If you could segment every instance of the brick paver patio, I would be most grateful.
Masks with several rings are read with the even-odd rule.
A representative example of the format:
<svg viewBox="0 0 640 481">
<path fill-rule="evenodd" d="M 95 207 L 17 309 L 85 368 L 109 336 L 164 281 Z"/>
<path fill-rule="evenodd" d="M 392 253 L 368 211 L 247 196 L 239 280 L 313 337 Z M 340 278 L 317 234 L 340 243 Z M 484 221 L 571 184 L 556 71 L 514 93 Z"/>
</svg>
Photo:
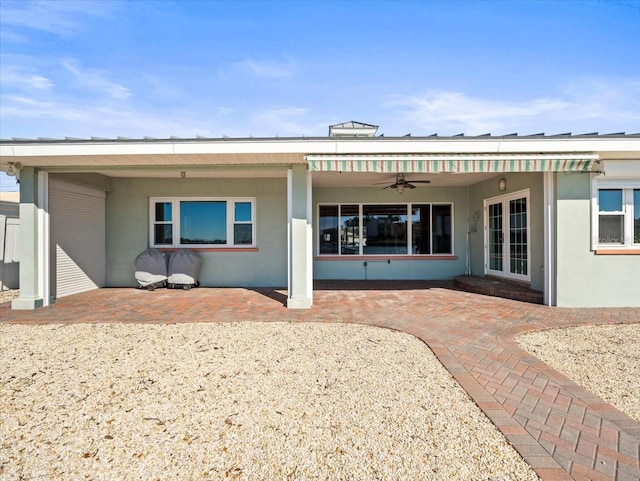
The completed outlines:
<svg viewBox="0 0 640 481">
<path fill-rule="evenodd" d="M 316 282 L 313 308 L 309 310 L 289 310 L 284 307 L 287 292 L 282 289 L 242 289 L 234 288 L 148 291 L 131 289 L 102 289 L 61 299 L 53 306 L 35 311 L 11 311 L 6 304 L 0 305 L 0 321 L 5 322 L 32 323 L 70 322 L 140 322 L 163 323 L 242 321 L 346 322 L 367 324 L 401 330 L 419 337 L 431 348 L 443 364 L 543 480 L 640 480 L 640 424 L 519 348 L 513 337 L 528 331 L 578 325 L 640 322 L 640 309 L 568 309 L 548 307 L 458 291 L 448 284 L 413 281 L 399 282 L 327 282 Z"/>
</svg>

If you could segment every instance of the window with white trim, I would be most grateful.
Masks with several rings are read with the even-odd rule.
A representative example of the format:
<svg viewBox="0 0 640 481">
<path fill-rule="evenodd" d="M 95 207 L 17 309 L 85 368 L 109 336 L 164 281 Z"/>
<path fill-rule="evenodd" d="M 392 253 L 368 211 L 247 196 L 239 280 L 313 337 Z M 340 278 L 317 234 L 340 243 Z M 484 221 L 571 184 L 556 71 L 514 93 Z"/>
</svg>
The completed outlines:
<svg viewBox="0 0 640 481">
<path fill-rule="evenodd" d="M 150 198 L 150 246 L 157 247 L 255 247 L 255 198 Z"/>
<path fill-rule="evenodd" d="M 640 180 L 594 180 L 592 192 L 592 242 L 594 250 L 601 249 L 640 249 Z"/>
<path fill-rule="evenodd" d="M 406 203 L 404 204 L 319 204 L 318 209 L 318 254 L 336 256 L 373 255 L 453 255 L 453 203 Z"/>
</svg>

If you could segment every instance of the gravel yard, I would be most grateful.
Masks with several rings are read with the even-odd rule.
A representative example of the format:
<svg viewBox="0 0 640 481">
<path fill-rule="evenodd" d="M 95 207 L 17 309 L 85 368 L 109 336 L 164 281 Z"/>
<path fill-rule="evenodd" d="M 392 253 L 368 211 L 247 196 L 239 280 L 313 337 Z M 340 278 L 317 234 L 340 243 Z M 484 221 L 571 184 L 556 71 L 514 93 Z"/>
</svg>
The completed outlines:
<svg viewBox="0 0 640 481">
<path fill-rule="evenodd" d="M 520 346 L 575 382 L 598 396 L 640 423 L 640 324 L 620 325 L 587 326 L 536 332 L 519 337 L 517 341 Z"/>
<path fill-rule="evenodd" d="M 102 479 L 363 480 L 537 480 L 536 475 L 451 377 L 422 342 L 407 334 L 373 327 L 334 324 L 248 323 L 160 325 L 95 324 L 91 325 L 0 325 L 0 478 L 8 480 L 37 479 Z"/>
</svg>

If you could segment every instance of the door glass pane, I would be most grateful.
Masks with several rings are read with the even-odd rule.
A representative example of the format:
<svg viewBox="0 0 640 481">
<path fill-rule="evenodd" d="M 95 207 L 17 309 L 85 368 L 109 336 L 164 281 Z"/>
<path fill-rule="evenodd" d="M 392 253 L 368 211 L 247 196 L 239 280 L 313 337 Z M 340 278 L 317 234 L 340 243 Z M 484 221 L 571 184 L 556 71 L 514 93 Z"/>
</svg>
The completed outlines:
<svg viewBox="0 0 640 481">
<path fill-rule="evenodd" d="M 432 205 L 433 219 L 432 231 L 433 247 L 433 254 L 448 254 L 452 253 L 451 233 L 451 205 Z"/>
<path fill-rule="evenodd" d="M 510 272 L 514 274 L 524 275 L 528 275 L 527 240 L 527 198 L 522 198 L 509 201 L 509 215 L 510 223 L 509 227 L 510 253 L 510 260 L 509 264 Z"/>
<path fill-rule="evenodd" d="M 624 215 L 599 215 L 599 244 L 620 244 L 624 243 Z"/>
<path fill-rule="evenodd" d="M 182 201 L 180 204 L 180 244 L 227 244 L 227 207 L 225 201 Z"/>
<path fill-rule="evenodd" d="M 338 205 L 332 206 L 319 206 L 319 254 L 338 254 Z"/>
<path fill-rule="evenodd" d="M 634 216 L 634 243 L 640 243 L 640 189 L 635 189 L 633 192 Z"/>
<path fill-rule="evenodd" d="M 503 271 L 503 240 L 502 203 L 497 203 L 495 204 L 490 204 L 488 210 L 488 231 L 489 253 L 489 266 L 490 270 L 499 271 Z"/>
<path fill-rule="evenodd" d="M 431 244 L 430 238 L 430 205 L 412 205 L 412 254 L 431 254 L 430 246 Z"/>
<path fill-rule="evenodd" d="M 408 254 L 407 225 L 407 204 L 404 205 L 367 205 L 363 206 L 363 222 L 364 226 L 363 241 L 364 246 L 363 251 L 364 254 Z"/>
<path fill-rule="evenodd" d="M 346 255 L 358 255 L 359 253 L 360 240 L 359 223 L 359 205 L 342 205 L 340 211 L 340 234 L 341 254 Z"/>
<path fill-rule="evenodd" d="M 599 201 L 599 212 L 622 212 L 623 197 L 623 193 L 621 189 L 602 189 L 598 191 Z"/>
</svg>

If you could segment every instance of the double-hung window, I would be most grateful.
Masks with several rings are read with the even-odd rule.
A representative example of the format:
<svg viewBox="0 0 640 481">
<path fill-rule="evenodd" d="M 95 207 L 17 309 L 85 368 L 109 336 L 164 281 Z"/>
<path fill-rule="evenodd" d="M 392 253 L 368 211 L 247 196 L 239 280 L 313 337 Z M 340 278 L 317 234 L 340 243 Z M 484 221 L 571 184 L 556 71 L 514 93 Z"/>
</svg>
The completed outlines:
<svg viewBox="0 0 640 481">
<path fill-rule="evenodd" d="M 405 204 L 323 204 L 318 206 L 318 252 L 319 256 L 392 255 L 453 255 L 453 205 L 449 203 L 445 204 L 425 203 Z"/>
<path fill-rule="evenodd" d="M 255 198 L 150 198 L 150 246 L 155 247 L 255 247 Z"/>
<path fill-rule="evenodd" d="M 619 249 L 623 251 L 627 249 L 640 249 L 640 180 L 594 180 L 592 192 L 592 242 L 594 250 Z"/>
</svg>

